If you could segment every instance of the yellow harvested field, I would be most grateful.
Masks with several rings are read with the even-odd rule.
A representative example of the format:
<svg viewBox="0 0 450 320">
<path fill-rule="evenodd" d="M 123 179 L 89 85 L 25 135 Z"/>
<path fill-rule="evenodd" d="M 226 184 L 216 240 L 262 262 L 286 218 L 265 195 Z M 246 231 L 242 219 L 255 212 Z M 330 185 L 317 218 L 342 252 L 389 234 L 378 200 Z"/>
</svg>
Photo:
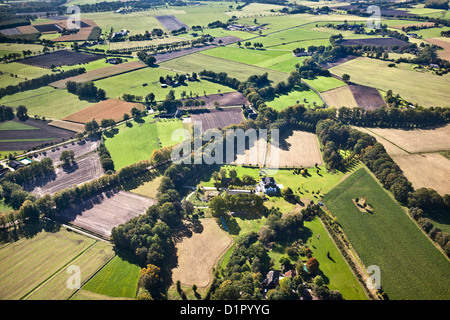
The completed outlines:
<svg viewBox="0 0 450 320">
<path fill-rule="evenodd" d="M 275 147 L 272 143 L 269 147 L 266 163 L 267 167 L 275 168 L 296 167 L 312 167 L 316 165 L 322 165 L 323 161 L 319 146 L 318 137 L 313 133 L 302 131 L 291 131 L 284 136 L 280 137 L 279 146 Z"/>
<path fill-rule="evenodd" d="M 321 93 L 327 104 L 331 107 L 340 108 L 344 106 L 350 108 L 358 107 L 357 103 L 349 87 L 347 86 L 343 86 L 338 88 L 326 91 Z"/>
<path fill-rule="evenodd" d="M 442 37 L 437 37 L 439 38 L 434 38 L 424 39 L 428 42 L 435 45 L 439 46 L 443 48 L 443 50 L 439 50 L 437 51 L 439 58 L 444 59 L 450 61 L 450 39 Z"/>
<path fill-rule="evenodd" d="M 233 243 L 232 237 L 219 227 L 215 218 L 206 218 L 200 220 L 203 228 L 200 233 L 193 233 L 191 237 L 185 238 L 176 245 L 178 258 L 178 266 L 172 270 L 172 278 L 174 283 L 179 280 L 182 284 L 191 286 L 195 283 L 199 288 L 203 288 L 209 285 L 212 279 L 212 270 L 216 265 L 220 258 Z"/>
<path fill-rule="evenodd" d="M 409 153 L 432 152 L 450 150 L 450 124 L 443 126 L 425 129 L 401 129 L 379 128 L 366 128 L 366 131 L 374 136 L 384 145 L 383 139 L 400 148 Z M 382 137 L 382 141 L 378 139 Z"/>
<path fill-rule="evenodd" d="M 433 189 L 443 196 L 446 194 L 450 194 L 450 161 L 442 155 L 438 153 L 428 153 L 424 154 L 419 154 L 397 155 L 391 156 L 403 172 L 406 177 L 412 184 L 415 190 L 416 189 L 424 187 Z"/>
<path fill-rule="evenodd" d="M 49 121 L 48 125 L 61 128 L 64 129 L 76 132 L 84 132 L 85 128 L 84 124 L 67 121 L 61 120 L 54 120 L 50 122 Z"/>
<path fill-rule="evenodd" d="M 251 144 L 247 150 L 242 154 L 237 154 L 235 160 L 232 164 L 241 165 L 247 165 L 264 166 L 268 147 L 267 141 L 263 139 L 258 139 L 256 143 Z"/>
</svg>

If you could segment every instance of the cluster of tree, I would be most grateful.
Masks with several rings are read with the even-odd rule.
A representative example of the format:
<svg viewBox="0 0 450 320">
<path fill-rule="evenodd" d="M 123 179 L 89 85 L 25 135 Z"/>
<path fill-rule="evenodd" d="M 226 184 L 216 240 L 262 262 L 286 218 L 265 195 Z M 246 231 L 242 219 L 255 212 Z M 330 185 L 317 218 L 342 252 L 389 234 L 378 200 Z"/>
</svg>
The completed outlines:
<svg viewBox="0 0 450 320">
<path fill-rule="evenodd" d="M 200 72 L 199 71 L 199 76 L 207 79 L 210 81 L 219 83 L 225 85 L 234 89 L 238 89 L 238 88 L 241 83 L 238 79 L 229 77 L 226 72 L 215 73 L 217 72 L 204 70 Z"/>
<path fill-rule="evenodd" d="M 209 202 L 209 207 L 213 216 L 218 217 L 225 215 L 229 212 L 234 212 L 237 214 L 242 214 L 249 217 L 258 217 L 266 214 L 268 209 L 264 206 L 262 197 L 256 194 L 250 193 L 240 193 L 238 194 L 228 194 L 224 196 L 217 196 L 212 198 Z"/>
<path fill-rule="evenodd" d="M 447 0 L 427 0 L 425 3 L 424 7 L 427 8 L 439 9 L 448 10 L 449 8 L 449 1 Z"/>
<path fill-rule="evenodd" d="M 220 22 L 222 21 L 217 20 L 217 21 L 212 22 L 208 24 L 208 28 L 214 29 L 212 28 L 227 28 L 229 24 L 228 22 L 226 23 Z"/>
<path fill-rule="evenodd" d="M 162 29 L 156 28 L 154 28 L 150 33 L 147 29 L 144 33 L 145 34 L 134 34 L 129 36 L 128 39 L 130 41 L 138 41 L 151 40 L 155 37 L 162 37 L 165 33 Z"/>
<path fill-rule="evenodd" d="M 105 173 L 109 174 L 113 172 L 115 170 L 114 165 L 114 163 L 111 157 L 110 153 L 102 142 L 98 148 L 98 152 L 100 157 L 100 162 Z"/>
<path fill-rule="evenodd" d="M 261 228 L 258 233 L 259 241 L 266 245 L 274 242 L 278 242 L 293 241 L 299 238 L 303 231 L 304 222 L 303 215 L 301 211 L 295 210 L 287 215 L 283 215 L 282 212 L 277 209 L 272 209 L 268 215 L 265 224 Z"/>
<path fill-rule="evenodd" d="M 426 216 L 425 211 L 420 208 L 416 207 L 409 207 L 409 213 L 411 216 L 418 224 L 429 236 L 432 240 L 436 242 L 444 251 L 446 255 L 450 257 L 450 236 L 448 232 L 443 231 L 440 227 L 433 225 L 432 221 Z M 427 191 L 423 191 L 419 189 L 414 192 L 417 193 L 434 193 L 434 190 Z"/>
<path fill-rule="evenodd" d="M 63 166 L 71 166 L 75 159 L 75 154 L 73 150 L 64 150 L 61 154 L 60 156 L 60 160 L 63 164 Z"/>
<path fill-rule="evenodd" d="M 33 161 L 30 165 L 22 167 L 17 170 L 13 171 L 9 171 L 3 178 L 3 180 L 8 181 L 15 183 L 19 185 L 25 185 L 25 184 L 36 180 L 44 177 L 49 174 L 54 172 L 53 161 L 49 158 L 45 158 L 40 161 Z"/>
<path fill-rule="evenodd" d="M 441 31 L 441 36 L 444 37 L 450 37 L 450 30 L 446 30 L 448 31 Z"/>
<path fill-rule="evenodd" d="M 14 117 L 14 112 L 12 107 L 8 106 L 0 105 L 0 122 L 2 122 L 8 120 L 12 120 Z"/>
<path fill-rule="evenodd" d="M 432 25 L 428 25 L 422 24 L 424 25 L 414 25 L 410 26 L 402 27 L 402 31 L 406 32 L 407 33 L 412 32 L 410 31 L 415 31 L 425 29 L 438 27 L 437 26 L 436 24 Z"/>
<path fill-rule="evenodd" d="M 263 44 L 258 42 L 254 42 L 253 45 L 254 48 L 257 49 L 261 49 L 265 46 Z M 249 41 L 246 41 L 244 44 L 244 45 L 246 48 L 250 48 L 252 45 L 253 44 Z M 240 48 L 242 44 L 241 41 L 238 41 L 237 43 Z"/>
<path fill-rule="evenodd" d="M 83 100 L 92 100 L 96 101 L 99 100 L 103 100 L 106 98 L 106 94 L 105 90 L 96 87 L 92 81 L 78 83 L 74 81 L 66 81 L 66 87 L 69 92 L 76 95 Z"/>
<path fill-rule="evenodd" d="M 141 102 L 145 99 L 143 98 L 145 97 L 132 94 L 125 93 L 122 95 L 122 99 L 125 101 L 130 102 Z"/>
<path fill-rule="evenodd" d="M 72 70 L 63 71 L 58 73 L 54 73 L 21 82 L 16 85 L 10 85 L 6 87 L 0 89 L 0 98 L 5 96 L 14 94 L 19 92 L 36 89 L 40 87 L 45 86 L 52 82 L 79 75 L 86 72 L 85 68 L 70 69 Z"/>
<path fill-rule="evenodd" d="M 147 53 L 143 51 L 139 51 L 137 54 L 138 58 L 149 66 L 154 66 L 156 62 L 156 58 L 154 56 Z"/>
<path fill-rule="evenodd" d="M 99 128 L 100 128 L 99 125 L 95 119 L 92 120 L 85 123 L 85 131 L 88 135 L 92 135 L 98 132 Z"/>
<path fill-rule="evenodd" d="M 188 32 L 187 31 L 186 27 L 181 27 L 181 28 L 174 30 L 171 31 L 171 34 L 174 36 L 181 34 Z"/>
<path fill-rule="evenodd" d="M 242 178 L 238 177 L 237 170 L 233 169 L 226 170 L 225 168 L 221 168 L 219 172 L 215 171 L 212 175 L 214 182 L 214 186 L 218 188 L 220 187 L 239 186 L 252 186 L 256 184 L 256 180 L 251 176 L 246 174 L 242 175 Z M 231 179 L 228 183 L 226 178 Z"/>
<path fill-rule="evenodd" d="M 121 1 L 115 1 L 107 2 L 104 1 L 90 4 L 83 4 L 79 6 L 82 13 L 103 12 L 112 12 L 116 11 L 120 9 L 124 10 L 123 2 L 122 4 Z M 153 9 L 159 6 L 165 6 L 167 2 L 160 0 L 133 0 L 127 2 L 127 8 L 124 12 L 129 12 L 147 10 Z"/>
</svg>

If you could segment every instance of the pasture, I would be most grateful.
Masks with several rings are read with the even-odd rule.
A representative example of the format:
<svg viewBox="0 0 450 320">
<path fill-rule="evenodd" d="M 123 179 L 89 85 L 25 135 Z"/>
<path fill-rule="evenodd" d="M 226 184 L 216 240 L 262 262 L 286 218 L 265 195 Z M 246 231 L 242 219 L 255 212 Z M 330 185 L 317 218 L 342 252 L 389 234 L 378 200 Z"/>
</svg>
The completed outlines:
<svg viewBox="0 0 450 320">
<path fill-rule="evenodd" d="M 175 283 L 178 279 L 183 284 L 192 286 L 194 284 L 201 288 L 207 287 L 212 279 L 212 270 L 216 265 L 218 261 L 228 248 L 232 245 L 233 241 L 232 237 L 219 227 L 215 218 L 206 218 L 200 220 L 202 228 L 201 232 L 194 232 L 191 237 L 184 238 L 176 244 L 178 260 L 178 266 L 172 270 L 172 278 Z"/>
<path fill-rule="evenodd" d="M 203 70 L 209 70 L 217 72 L 226 72 L 230 77 L 234 77 L 241 81 L 246 81 L 251 75 L 261 75 L 267 72 L 269 80 L 273 81 L 275 84 L 281 81 L 286 81 L 289 75 L 288 73 L 281 72 L 251 65 L 250 64 L 242 63 L 206 55 L 202 53 L 194 53 L 183 57 L 161 63 L 160 66 L 178 72 L 186 72 L 190 73 L 194 72 L 198 73 Z"/>
<path fill-rule="evenodd" d="M 341 87 L 346 85 L 344 82 L 333 77 L 324 77 L 320 76 L 313 79 L 312 80 L 306 79 L 302 80 L 316 90 L 320 92 L 322 92 L 330 90 Z"/>
<path fill-rule="evenodd" d="M 185 92 L 187 96 L 190 96 L 192 91 L 192 96 L 202 96 L 206 94 L 215 94 L 219 92 L 223 93 L 235 91 L 231 88 L 204 80 L 188 82 L 187 80 L 184 85 L 180 85 L 168 88 L 162 88 L 159 79 L 161 76 L 165 78 L 167 75 L 174 77 L 177 73 L 183 73 L 178 70 L 174 71 L 160 68 L 145 68 L 137 70 L 99 80 L 94 82 L 97 87 L 105 90 L 108 98 L 119 98 L 125 93 L 144 97 L 151 92 L 154 93 L 156 101 L 163 101 L 170 90 L 174 90 L 176 99 L 181 98 L 181 93 Z M 191 73 L 197 70 L 187 69 L 186 68 L 185 72 Z"/>
<path fill-rule="evenodd" d="M 387 68 L 388 62 L 369 58 L 360 57 L 331 68 L 329 72 L 341 76 L 345 73 L 350 75 L 352 82 L 363 85 L 380 89 L 384 91 L 393 90 L 394 93 L 401 93 L 401 97 L 414 103 L 417 103 L 425 107 L 436 106 L 449 106 L 450 96 L 450 91 L 446 89 L 450 86 L 450 75 L 448 74 L 441 76 L 434 75 L 430 73 L 422 73 L 402 68 Z"/>
<path fill-rule="evenodd" d="M 450 274 L 449 261 L 420 230 L 398 203 L 385 191 L 365 168 L 361 168 L 324 196 L 324 200 L 329 210 L 338 220 L 350 242 L 366 267 L 376 264 L 381 270 L 381 285 L 391 300 L 400 299 L 423 299 L 428 300 L 449 298 L 448 281 Z M 367 197 L 367 201 L 373 209 L 373 213 L 363 213 L 357 209 L 352 200 L 357 197 Z M 416 276 L 420 274 L 420 281 Z"/>
</svg>

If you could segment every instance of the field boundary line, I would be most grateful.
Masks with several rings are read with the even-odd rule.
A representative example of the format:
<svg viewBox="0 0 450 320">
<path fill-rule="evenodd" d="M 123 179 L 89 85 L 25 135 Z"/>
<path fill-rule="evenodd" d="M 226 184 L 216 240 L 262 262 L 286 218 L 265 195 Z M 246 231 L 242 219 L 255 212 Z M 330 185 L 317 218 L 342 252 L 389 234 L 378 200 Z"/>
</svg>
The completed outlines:
<svg viewBox="0 0 450 320">
<path fill-rule="evenodd" d="M 56 271 L 36 286 L 18 300 L 24 300 L 33 293 L 39 289 L 48 282 L 56 276 L 71 263 L 76 260 L 85 253 L 91 249 L 94 245 L 98 243 L 98 240 L 95 240 L 94 242 L 81 252 L 79 253 L 73 258 Z"/>
<path fill-rule="evenodd" d="M 95 276 L 111 262 L 117 255 L 118 254 L 115 254 L 106 262 L 96 271 L 84 281 L 82 282 L 84 283 L 80 284 L 80 288 L 75 290 L 66 300 L 70 300 L 75 294 L 82 290 L 83 285 L 84 286 Z M 89 291 L 88 289 L 87 291 Z"/>
<path fill-rule="evenodd" d="M 362 127 L 365 129 L 369 131 L 373 134 L 385 140 L 395 146 L 403 151 L 404 151 L 409 154 L 412 154 L 412 152 L 410 152 L 403 148 L 386 138 L 378 134 L 366 127 Z M 378 182 L 378 179 L 377 180 Z"/>
</svg>

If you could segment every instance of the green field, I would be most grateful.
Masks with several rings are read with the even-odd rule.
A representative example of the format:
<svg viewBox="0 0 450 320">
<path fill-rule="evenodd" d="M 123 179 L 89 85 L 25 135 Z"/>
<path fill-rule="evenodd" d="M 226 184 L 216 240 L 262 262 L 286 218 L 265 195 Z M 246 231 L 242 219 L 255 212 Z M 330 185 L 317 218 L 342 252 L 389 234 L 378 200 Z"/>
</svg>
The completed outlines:
<svg viewBox="0 0 450 320">
<path fill-rule="evenodd" d="M 94 82 L 97 87 L 105 90 L 108 98 L 120 98 L 125 93 L 136 95 L 144 97 L 152 91 L 158 101 L 164 100 L 170 89 L 175 90 L 175 96 L 177 99 L 181 98 L 181 94 L 184 90 L 187 95 L 194 95 L 203 96 L 205 90 L 207 94 L 217 94 L 219 89 L 221 93 L 231 92 L 235 90 L 228 87 L 218 84 L 203 80 L 194 82 L 186 81 L 185 85 L 181 85 L 173 88 L 162 88 L 159 82 L 160 76 L 166 77 L 166 75 L 175 76 L 176 72 L 159 68 L 145 68 L 100 80 Z M 191 73 L 196 70 L 186 69 L 186 72 Z M 147 86 L 142 85 L 147 82 Z"/>
<path fill-rule="evenodd" d="M 130 122 L 132 128 L 124 124 L 116 128 L 117 133 L 113 137 L 105 138 L 105 145 L 110 153 L 115 165 L 116 170 L 137 162 L 143 160 L 150 160 L 153 151 L 159 148 L 159 140 L 162 147 L 176 144 L 182 140 L 172 141 L 172 132 L 177 129 L 184 129 L 183 124 L 181 120 L 158 121 L 149 116 L 142 119 L 143 123 Z"/>
<path fill-rule="evenodd" d="M 403 65 L 408 64 L 401 64 L 402 67 L 396 68 L 390 68 L 386 65 L 390 62 L 362 57 L 347 62 L 330 69 L 331 73 L 341 76 L 345 73 L 349 74 L 352 82 L 377 88 L 386 91 L 391 90 L 395 93 L 399 93 L 401 97 L 413 103 L 417 103 L 425 107 L 434 106 L 449 106 L 450 96 L 450 92 L 448 88 L 450 84 L 450 75 L 448 74 L 441 76 L 434 75 L 430 73 L 423 73 L 405 69 Z"/>
<path fill-rule="evenodd" d="M 420 300 L 441 299 L 450 299 L 448 281 L 450 274 L 449 261 L 432 243 L 415 224 L 406 213 L 380 185 L 365 168 L 361 168 L 331 191 L 325 195 L 324 200 L 331 213 L 336 216 L 346 235 L 367 268 L 372 265 L 380 266 L 381 274 L 381 286 L 391 299 L 416 299 Z M 357 197 L 360 198 L 367 197 L 367 201 L 373 210 L 372 214 L 360 212 L 351 200 Z"/>
<path fill-rule="evenodd" d="M 190 73 L 195 72 L 199 72 L 203 70 L 209 70 L 217 72 L 225 72 L 228 76 L 237 78 L 238 80 L 243 81 L 247 80 L 251 75 L 261 75 L 267 72 L 269 80 L 273 81 L 275 83 L 282 81 L 286 81 L 289 75 L 288 73 L 281 72 L 251 65 L 215 57 L 200 53 L 196 53 L 188 55 L 162 63 L 159 66 L 180 72 L 186 72 Z"/>
<path fill-rule="evenodd" d="M 344 86 L 347 84 L 333 77 L 325 77 L 319 76 L 312 80 L 305 79 L 304 81 L 319 92 L 322 92 Z"/>
<path fill-rule="evenodd" d="M 104 242 L 97 242 L 81 255 L 71 262 L 71 264 L 80 268 L 81 284 L 85 282 L 107 263 L 114 255 L 113 247 L 111 244 Z M 64 268 L 41 286 L 26 297 L 25 300 L 66 300 L 75 293 L 74 290 L 67 287 L 67 282 L 69 275 L 67 272 L 67 268 Z"/>
<path fill-rule="evenodd" d="M 0 131 L 3 130 L 37 130 L 38 128 L 19 122 L 13 121 L 7 121 L 0 123 Z"/>
<path fill-rule="evenodd" d="M 92 292 L 112 297 L 135 298 L 139 276 L 140 267 L 125 260 L 116 255 L 113 259 L 82 287 L 82 290 L 86 290 Z"/>
<path fill-rule="evenodd" d="M 75 94 L 68 93 L 66 89 L 54 89 L 48 86 L 37 89 L 20 92 L 13 95 L 6 96 L 0 99 L 0 104 L 8 105 L 14 107 L 21 105 L 27 106 L 28 115 L 32 116 L 37 115 L 53 119 L 60 119 L 66 116 L 83 109 L 93 104 L 85 100 L 80 100 Z"/>
<path fill-rule="evenodd" d="M 291 90 L 288 94 L 284 95 L 280 95 L 276 97 L 272 100 L 264 102 L 269 106 L 279 111 L 291 106 L 298 104 L 302 104 L 307 107 L 314 107 L 314 102 L 318 106 L 325 104 L 320 97 L 314 91 L 310 90 L 299 91 L 297 90 Z"/>
<path fill-rule="evenodd" d="M 17 62 L 12 62 L 10 63 L 4 63 L 0 64 L 0 71 L 10 74 L 17 75 L 17 77 L 24 79 L 22 80 L 37 78 L 44 75 L 53 73 L 48 69 L 28 65 Z"/>
<path fill-rule="evenodd" d="M 58 233 L 52 233 L 43 231 L 30 238 L 23 238 L 15 242 L 3 246 L 0 250 L 0 261 L 2 261 L 0 268 L 0 299 L 5 300 L 13 300 L 20 299 L 30 293 L 46 280 L 63 271 L 73 262 L 73 259 L 82 254 L 90 247 L 96 243 L 96 240 L 88 238 L 76 233 L 61 229 Z M 55 294 L 58 293 L 65 288 L 57 288 Z"/>
</svg>

